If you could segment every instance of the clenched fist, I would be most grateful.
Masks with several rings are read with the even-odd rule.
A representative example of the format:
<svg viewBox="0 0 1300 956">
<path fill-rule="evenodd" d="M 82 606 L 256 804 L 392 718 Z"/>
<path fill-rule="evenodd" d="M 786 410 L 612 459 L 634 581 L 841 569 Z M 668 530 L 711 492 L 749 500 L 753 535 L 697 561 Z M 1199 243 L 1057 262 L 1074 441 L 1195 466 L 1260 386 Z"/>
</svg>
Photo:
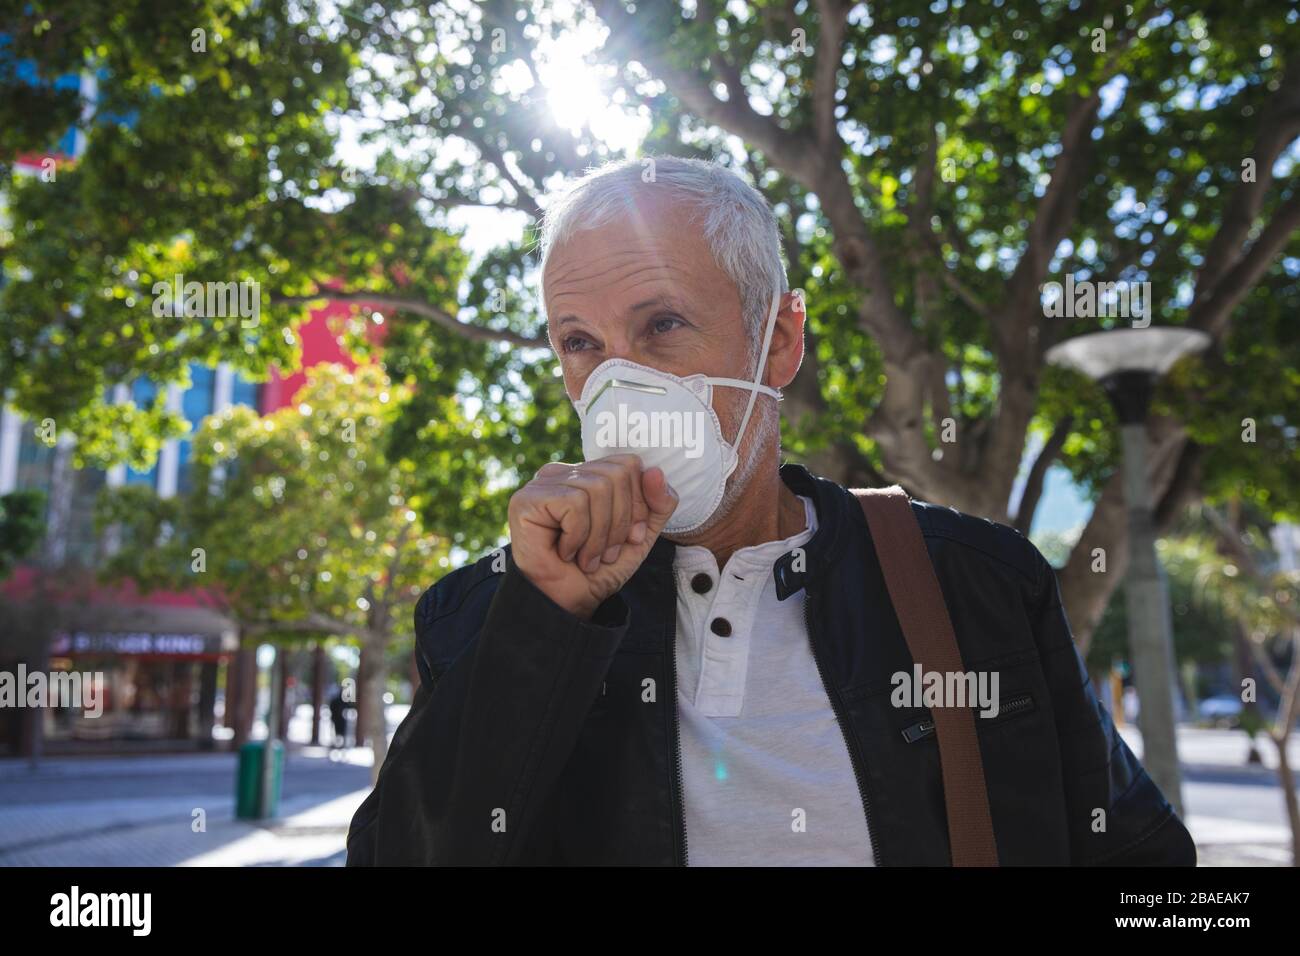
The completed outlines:
<svg viewBox="0 0 1300 956">
<path fill-rule="evenodd" d="M 678 503 L 659 467 L 643 471 L 640 458 L 630 453 L 579 464 L 549 463 L 511 497 L 508 511 L 513 559 L 519 570 L 557 605 L 587 621 L 604 600 L 619 591 L 645 559 Z"/>
</svg>

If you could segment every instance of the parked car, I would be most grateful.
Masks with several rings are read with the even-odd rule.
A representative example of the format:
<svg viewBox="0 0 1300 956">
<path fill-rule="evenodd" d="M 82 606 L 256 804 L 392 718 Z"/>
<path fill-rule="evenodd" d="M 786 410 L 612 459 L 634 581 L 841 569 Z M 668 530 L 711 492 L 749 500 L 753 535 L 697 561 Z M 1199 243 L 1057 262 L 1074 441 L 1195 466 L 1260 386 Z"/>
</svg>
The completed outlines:
<svg viewBox="0 0 1300 956">
<path fill-rule="evenodd" d="M 1238 696 L 1230 694 L 1211 696 L 1201 701 L 1198 710 L 1201 719 L 1211 722 L 1216 726 L 1229 727 L 1236 727 L 1244 708 L 1242 701 Z"/>
</svg>

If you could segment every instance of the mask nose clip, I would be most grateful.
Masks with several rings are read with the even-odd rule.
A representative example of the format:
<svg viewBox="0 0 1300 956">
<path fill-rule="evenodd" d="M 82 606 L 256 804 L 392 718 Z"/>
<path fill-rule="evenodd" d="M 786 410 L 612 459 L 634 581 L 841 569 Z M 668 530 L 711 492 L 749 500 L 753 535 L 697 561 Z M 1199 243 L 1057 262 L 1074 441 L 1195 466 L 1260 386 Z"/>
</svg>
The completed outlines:
<svg viewBox="0 0 1300 956">
<path fill-rule="evenodd" d="M 582 415 L 595 404 L 604 393 L 611 389 L 616 388 L 656 395 L 667 395 L 667 389 L 661 386 L 634 381 L 611 376 L 606 378 L 589 398 L 581 399 L 574 403 L 575 409 Z"/>
<path fill-rule="evenodd" d="M 587 404 L 592 404 L 610 388 L 619 388 L 651 394 L 664 395 L 668 393 L 665 387 L 634 382 L 622 379 L 610 378 L 601 386 Z"/>
</svg>

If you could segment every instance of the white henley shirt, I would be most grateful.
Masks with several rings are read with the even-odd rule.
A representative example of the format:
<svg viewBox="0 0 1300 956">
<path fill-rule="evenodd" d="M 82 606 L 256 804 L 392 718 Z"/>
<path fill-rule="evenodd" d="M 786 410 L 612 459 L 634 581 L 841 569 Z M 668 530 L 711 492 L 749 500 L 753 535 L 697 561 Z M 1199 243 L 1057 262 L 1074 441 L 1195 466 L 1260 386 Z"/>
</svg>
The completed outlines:
<svg viewBox="0 0 1300 956">
<path fill-rule="evenodd" d="M 846 744 L 813 657 L 804 616 L 804 590 L 779 601 L 772 570 L 779 557 L 811 540 L 818 521 L 812 500 L 802 495 L 807 528 L 792 537 L 740 549 L 731 556 L 720 573 L 711 551 L 699 546 L 678 546 L 674 560 L 677 588 L 676 655 L 684 799 L 689 865 L 696 866 L 870 866 L 874 863 L 865 814 Z"/>
</svg>

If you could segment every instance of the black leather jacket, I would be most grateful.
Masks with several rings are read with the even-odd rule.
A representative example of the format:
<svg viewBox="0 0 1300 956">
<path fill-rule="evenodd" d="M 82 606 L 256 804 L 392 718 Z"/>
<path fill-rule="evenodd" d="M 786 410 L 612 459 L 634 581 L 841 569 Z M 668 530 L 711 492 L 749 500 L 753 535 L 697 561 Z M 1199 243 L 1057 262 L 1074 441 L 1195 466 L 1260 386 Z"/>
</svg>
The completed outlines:
<svg viewBox="0 0 1300 956">
<path fill-rule="evenodd" d="M 684 865 L 689 856 L 684 823 L 676 700 L 674 544 L 662 538 L 625 587 L 585 623 L 554 604 L 498 553 L 447 575 L 423 595 L 415 610 L 420 685 L 411 711 L 397 730 L 376 786 L 355 814 L 348 837 L 348 865 L 644 864 Z M 913 502 L 968 671 L 1000 671 L 1000 715 L 976 721 L 1001 864 L 1195 865 L 1196 850 L 1185 827 L 1119 735 L 1095 696 L 1070 634 L 1053 570 L 1031 543 L 1010 528 L 930 504 Z M 786 485 L 816 503 L 819 524 L 798 572 L 789 554 L 774 567 L 779 595 L 803 600 L 814 655 L 851 755 L 878 865 L 948 865 L 950 857 L 937 747 L 926 709 L 891 706 L 891 674 L 913 668 L 859 505 L 845 489 L 792 464 L 780 470 Z"/>
</svg>

